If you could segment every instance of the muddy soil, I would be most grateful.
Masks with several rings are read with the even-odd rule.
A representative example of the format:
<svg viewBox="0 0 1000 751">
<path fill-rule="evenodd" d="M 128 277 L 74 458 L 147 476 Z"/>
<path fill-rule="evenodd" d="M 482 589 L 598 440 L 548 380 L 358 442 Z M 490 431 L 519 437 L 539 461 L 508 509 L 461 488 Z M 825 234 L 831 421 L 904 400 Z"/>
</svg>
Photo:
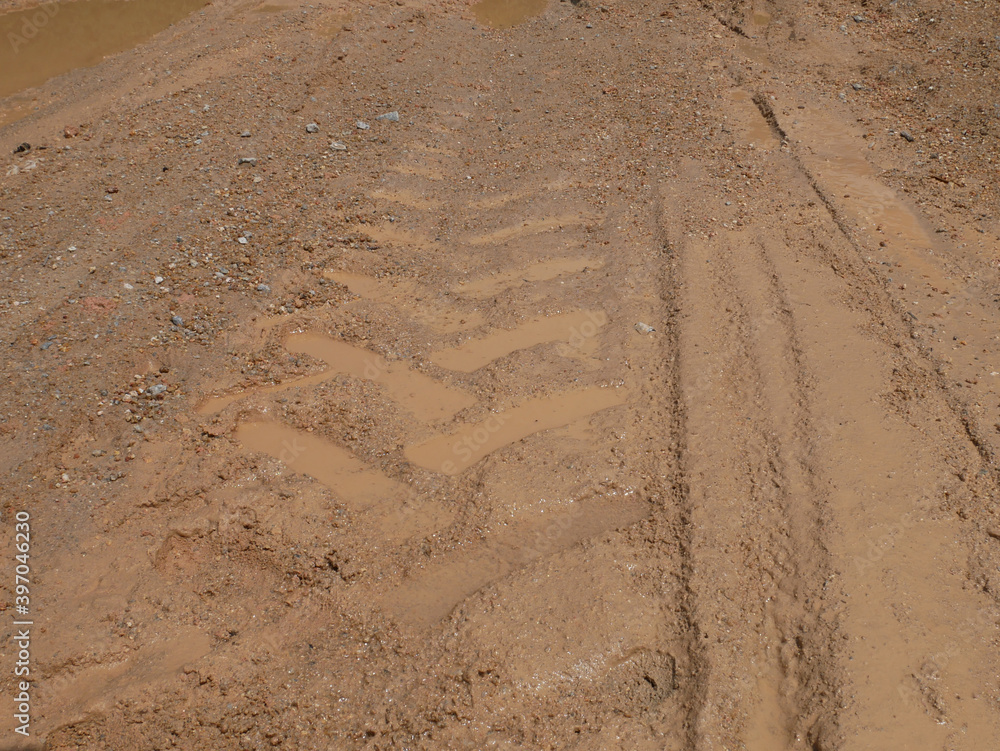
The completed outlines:
<svg viewBox="0 0 1000 751">
<path fill-rule="evenodd" d="M 283 0 L 161 3 L 162 18 L 126 2 L 147 23 L 133 39 L 97 20 L 109 4 L 85 0 L 48 8 L 7 0 L 0 98 L 0 472 L 0 557 L 10 568 L 0 579 L 0 749 L 745 749 L 749 751 L 993 749 L 1000 737 L 1000 511 L 997 506 L 1000 439 L 1000 227 L 996 186 L 1000 20 L 990 2 L 738 0 L 305 3 Z M 29 630 L 30 738 L 15 715 L 22 630 Z M 96 42 L 79 60 L 81 36 Z"/>
</svg>

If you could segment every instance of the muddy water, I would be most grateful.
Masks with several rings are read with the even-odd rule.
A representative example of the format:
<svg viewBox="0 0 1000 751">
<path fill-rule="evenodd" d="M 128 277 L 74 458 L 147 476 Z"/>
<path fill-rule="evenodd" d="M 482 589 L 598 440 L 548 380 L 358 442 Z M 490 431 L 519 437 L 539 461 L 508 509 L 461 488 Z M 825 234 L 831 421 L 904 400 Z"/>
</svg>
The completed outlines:
<svg viewBox="0 0 1000 751">
<path fill-rule="evenodd" d="M 821 153 L 824 162 L 816 167 L 818 176 L 836 192 L 836 198 L 844 201 L 854 209 L 867 226 L 891 239 L 898 240 L 904 244 L 924 248 L 932 248 L 933 244 L 916 215 L 901 202 L 894 190 L 877 179 L 871 166 L 860 152 L 857 139 L 822 117 L 813 116 L 810 123 L 814 140 L 825 145 Z"/>
<path fill-rule="evenodd" d="M 594 219 L 592 215 L 580 214 L 565 214 L 537 219 L 526 220 L 518 224 L 501 228 L 494 231 L 472 237 L 468 240 L 469 244 L 474 246 L 499 244 L 513 240 L 521 237 L 556 231 L 581 226 Z"/>
<path fill-rule="evenodd" d="M 105 57 L 134 47 L 206 4 L 206 0 L 132 0 L 128 1 L 78 0 L 74 2 L 44 4 L 31 9 L 0 15 L 0 98 L 42 84 L 48 79 L 75 69 L 96 64 Z"/>
<path fill-rule="evenodd" d="M 428 625 L 444 618 L 463 600 L 489 583 L 540 557 L 570 546 L 608 530 L 625 527 L 645 517 L 649 512 L 648 503 L 632 498 L 611 497 L 570 503 L 566 506 L 518 523 L 498 538 L 477 548 L 432 564 L 404 582 L 403 586 L 388 596 L 387 605 L 400 617 L 411 622 Z"/>
<path fill-rule="evenodd" d="M 423 468 L 449 475 L 458 475 L 491 453 L 533 434 L 565 425 L 610 407 L 625 403 L 625 393 L 620 389 L 593 387 L 587 389 L 534 399 L 508 411 L 494 414 L 480 423 L 466 425 L 455 433 L 439 436 L 417 445 L 408 446 L 404 453 L 410 462 Z"/>
<path fill-rule="evenodd" d="M 735 89 L 728 93 L 728 98 L 733 104 L 737 118 L 744 130 L 748 142 L 759 148 L 773 149 L 780 145 L 772 132 L 770 127 L 758 110 L 749 92 L 741 89 Z"/>
<path fill-rule="evenodd" d="M 861 230 L 886 244 L 886 252 L 899 254 L 916 271 L 939 288 L 948 289 L 949 280 L 932 259 L 937 245 L 916 213 L 907 206 L 893 189 L 879 180 L 860 145 L 866 142 L 852 133 L 828 113 L 818 109 L 808 108 L 799 112 L 794 122 L 781 124 L 787 133 L 811 147 L 805 162 L 824 190 L 838 206 L 843 207 L 852 218 L 856 219 Z"/>
<path fill-rule="evenodd" d="M 426 296 L 431 294 L 414 280 L 406 278 L 376 278 L 355 273 L 330 271 L 324 273 L 324 277 L 346 286 L 351 293 L 366 300 L 383 304 L 389 304 L 409 312 L 415 321 L 440 333 L 451 333 L 480 325 L 484 319 L 479 311 L 462 311 L 428 302 Z"/>
<path fill-rule="evenodd" d="M 390 539 L 401 540 L 417 535 L 425 535 L 446 527 L 453 519 L 453 511 L 437 500 L 418 502 L 407 487 L 365 464 L 344 448 L 311 433 L 273 422 L 254 422 L 241 425 L 236 432 L 236 438 L 248 449 L 266 454 L 282 462 L 289 470 L 306 474 L 332 490 L 340 501 L 353 511 L 362 512 Z"/>
<path fill-rule="evenodd" d="M 439 200 L 433 199 L 420 192 L 409 189 L 398 189 L 396 190 L 384 189 L 373 191 L 372 197 L 402 204 L 414 208 L 419 209 L 432 210 L 440 208 L 443 203 Z"/>
<path fill-rule="evenodd" d="M 272 394 L 298 387 L 305 387 L 319 384 L 331 378 L 334 374 L 327 371 L 315 375 L 293 380 L 288 382 L 223 396 L 210 398 L 197 408 L 198 414 L 214 414 L 221 411 L 233 403 L 256 394 Z"/>
<path fill-rule="evenodd" d="M 555 258 L 517 270 L 479 278 L 458 285 L 455 290 L 458 294 L 475 299 L 487 298 L 499 292 L 528 283 L 544 281 L 562 276 L 601 268 L 603 263 L 600 259 L 577 258 Z"/>
<path fill-rule="evenodd" d="M 547 4 L 547 0 L 483 0 L 472 8 L 478 19 L 482 22 L 498 28 L 509 28 L 543 12 Z"/>
<path fill-rule="evenodd" d="M 417 284 L 411 279 L 378 278 L 347 272 L 325 272 L 324 277 L 347 287 L 351 293 L 361 297 L 382 302 L 391 302 L 402 296 L 412 296 Z"/>
<path fill-rule="evenodd" d="M 279 460 L 291 470 L 309 475 L 336 492 L 343 501 L 357 508 L 365 508 L 394 495 L 403 498 L 406 494 L 405 488 L 379 472 L 368 467 L 346 450 L 316 435 L 271 422 L 257 422 L 242 424 L 236 431 L 236 438 L 249 449 L 267 454 Z"/>
<path fill-rule="evenodd" d="M 293 354 L 307 354 L 328 364 L 329 369 L 320 373 L 278 384 L 208 399 L 197 410 L 199 414 L 213 414 L 242 399 L 259 394 L 272 394 L 295 388 L 313 386 L 324 382 L 339 374 L 379 383 L 396 403 L 423 420 L 445 419 L 475 402 L 471 396 L 450 388 L 417 371 L 411 370 L 401 363 L 390 363 L 375 353 L 322 335 L 308 333 L 292 334 L 285 341 L 285 348 Z"/>
<path fill-rule="evenodd" d="M 473 404 L 475 400 L 467 394 L 450 388 L 417 371 L 411 370 L 401 363 L 390 363 L 373 352 L 321 335 L 305 333 L 290 336 L 285 343 L 285 348 L 291 353 L 304 353 L 326 362 L 334 372 L 376 382 L 384 388 L 395 402 L 421 419 L 430 420 L 444 419 Z"/>
<path fill-rule="evenodd" d="M 439 351 L 431 356 L 431 360 L 442 367 L 462 372 L 473 372 L 493 361 L 517 350 L 525 349 L 547 342 L 559 341 L 578 346 L 592 338 L 607 321 L 607 315 L 602 311 L 581 311 L 572 313 L 551 316 L 529 322 L 510 330 L 503 330 L 480 339 L 471 340 L 455 348 Z"/>
<path fill-rule="evenodd" d="M 183 633 L 154 641 L 116 662 L 88 667 L 78 671 L 70 681 L 45 688 L 53 691 L 45 703 L 44 710 L 37 718 L 40 725 L 46 730 L 82 720 L 106 708 L 117 698 L 139 687 L 149 686 L 160 680 L 179 673 L 185 665 L 192 663 L 209 653 L 212 641 L 210 635 L 190 626 Z"/>
<path fill-rule="evenodd" d="M 748 141 L 759 148 L 773 149 L 780 145 L 772 132 L 770 126 L 760 113 L 749 92 L 742 89 L 734 89 L 729 92 L 728 97 L 737 112 L 737 116 L 746 132 L 746 137 Z"/>
</svg>

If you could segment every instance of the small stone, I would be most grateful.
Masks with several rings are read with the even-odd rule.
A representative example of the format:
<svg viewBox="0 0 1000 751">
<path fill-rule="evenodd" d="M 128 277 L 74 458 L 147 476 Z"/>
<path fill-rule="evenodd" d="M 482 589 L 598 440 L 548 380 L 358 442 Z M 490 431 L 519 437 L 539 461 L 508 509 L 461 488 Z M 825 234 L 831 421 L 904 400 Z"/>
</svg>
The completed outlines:
<svg viewBox="0 0 1000 751">
<path fill-rule="evenodd" d="M 269 285 L 261 283 L 257 285 L 256 290 L 259 292 L 266 293 L 272 291 Z"/>
<path fill-rule="evenodd" d="M 356 124 L 357 129 L 363 130 L 367 130 L 370 129 L 370 125 L 364 122 L 359 120 Z"/>
<path fill-rule="evenodd" d="M 392 122 L 398 122 L 400 118 L 398 111 L 393 111 L 377 116 L 376 120 L 382 120 Z"/>
<path fill-rule="evenodd" d="M 637 332 L 644 334 L 648 334 L 654 332 L 655 328 L 652 327 L 645 323 L 641 322 L 637 322 L 634 327 Z"/>
<path fill-rule="evenodd" d="M 237 239 L 240 244 L 247 244 L 249 240 L 245 237 L 241 237 Z"/>
<path fill-rule="evenodd" d="M 125 290 L 133 290 L 134 288 L 133 284 L 128 283 L 124 283 L 123 285 Z"/>
<path fill-rule="evenodd" d="M 155 276 L 154 279 L 154 283 L 158 285 L 162 283 L 165 279 L 161 276 Z"/>
<path fill-rule="evenodd" d="M 319 127 L 317 123 L 313 122 L 305 125 L 306 132 L 311 134 L 319 132 Z"/>
<path fill-rule="evenodd" d="M 865 22 L 865 18 L 863 16 L 859 15 L 855 15 L 851 18 L 857 23 L 863 23 Z"/>
<path fill-rule="evenodd" d="M 909 142 L 913 142 L 915 139 L 909 132 L 905 131 L 901 131 L 900 136 L 904 139 Z"/>
<path fill-rule="evenodd" d="M 244 164 L 253 166 L 257 164 L 257 159 L 252 157 L 240 157 L 237 161 L 237 165 L 244 165 Z"/>
<path fill-rule="evenodd" d="M 63 134 L 66 139 L 72 138 L 78 135 L 79 131 L 77 127 L 66 125 Z"/>
<path fill-rule="evenodd" d="M 347 151 L 347 146 L 341 142 L 335 141 L 330 144 L 330 150 L 341 151 Z"/>
<path fill-rule="evenodd" d="M 160 395 L 166 392 L 167 386 L 163 384 L 156 384 L 151 387 L 148 390 L 149 395 L 155 397 Z"/>
<path fill-rule="evenodd" d="M 14 154 L 23 153 L 30 151 L 31 147 L 29 143 L 25 142 L 20 144 L 15 148 L 13 152 Z"/>
<path fill-rule="evenodd" d="M 174 315 L 171 319 L 171 323 L 176 326 L 179 327 L 183 326 L 183 319 L 179 316 Z"/>
<path fill-rule="evenodd" d="M 863 84 L 859 83 L 852 83 L 852 88 L 857 91 L 859 91 L 863 89 L 864 88 Z"/>
<path fill-rule="evenodd" d="M 251 137 L 251 132 L 247 130 L 245 130 L 240 133 L 240 137 L 244 138 L 248 138 Z"/>
</svg>

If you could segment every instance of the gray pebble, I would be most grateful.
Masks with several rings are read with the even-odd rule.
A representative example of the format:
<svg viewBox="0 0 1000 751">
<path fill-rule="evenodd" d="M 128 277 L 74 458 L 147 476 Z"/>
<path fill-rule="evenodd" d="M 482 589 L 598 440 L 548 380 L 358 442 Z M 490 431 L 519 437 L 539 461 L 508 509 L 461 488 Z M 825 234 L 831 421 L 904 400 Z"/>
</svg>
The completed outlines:
<svg viewBox="0 0 1000 751">
<path fill-rule="evenodd" d="M 266 293 L 272 291 L 269 285 L 261 283 L 262 284 L 258 284 L 256 288 L 258 292 L 262 292 Z"/>
<path fill-rule="evenodd" d="M 394 111 L 377 116 L 376 120 L 381 120 L 393 122 L 398 122 L 400 118 L 398 111 Z"/>
<path fill-rule="evenodd" d="M 148 390 L 149 395 L 154 396 L 158 396 L 162 394 L 167 391 L 167 386 L 163 384 L 156 384 L 151 387 Z"/>
<path fill-rule="evenodd" d="M 242 165 L 246 164 L 251 166 L 256 165 L 257 161 L 256 158 L 250 157 L 240 157 L 237 161 L 237 165 Z"/>
<path fill-rule="evenodd" d="M 319 133 L 319 127 L 317 123 L 313 122 L 306 125 L 306 129 L 307 133 Z"/>
<path fill-rule="evenodd" d="M 900 136 L 904 139 L 909 142 L 913 142 L 915 139 L 909 132 L 905 131 L 901 131 Z"/>
<path fill-rule="evenodd" d="M 174 316 L 170 319 L 172 324 L 179 327 L 183 326 L 183 319 L 179 316 Z"/>
<path fill-rule="evenodd" d="M 358 120 L 356 124 L 356 127 L 361 130 L 366 130 L 370 129 L 370 126 L 366 123 L 362 121 Z"/>
</svg>

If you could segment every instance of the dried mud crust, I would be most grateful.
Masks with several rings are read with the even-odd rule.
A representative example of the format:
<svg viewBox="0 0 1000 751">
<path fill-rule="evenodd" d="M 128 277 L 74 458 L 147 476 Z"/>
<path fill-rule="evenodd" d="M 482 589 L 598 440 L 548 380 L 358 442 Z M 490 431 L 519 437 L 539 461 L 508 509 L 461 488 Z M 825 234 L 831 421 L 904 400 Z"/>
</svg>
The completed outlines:
<svg viewBox="0 0 1000 751">
<path fill-rule="evenodd" d="M 0 392 L 0 465 L 6 477 L 2 519 L 28 508 L 36 538 L 35 733 L 47 749 L 469 748 L 696 749 L 988 748 L 997 736 L 997 375 L 996 197 L 989 181 L 993 126 L 983 119 L 992 68 L 954 78 L 946 95 L 908 93 L 926 73 L 895 62 L 948 44 L 966 73 L 978 47 L 960 42 L 964 30 L 988 36 L 996 21 L 985 4 L 934 12 L 920 3 L 802 9 L 797 3 L 557 3 L 510 31 L 484 28 L 467 3 L 356 5 L 216 2 L 138 48 L 25 93 L 38 109 L 0 129 L 5 152 L 0 187 L 5 376 Z M 12 550 L 12 524 L 4 524 L 0 544 Z"/>
</svg>

